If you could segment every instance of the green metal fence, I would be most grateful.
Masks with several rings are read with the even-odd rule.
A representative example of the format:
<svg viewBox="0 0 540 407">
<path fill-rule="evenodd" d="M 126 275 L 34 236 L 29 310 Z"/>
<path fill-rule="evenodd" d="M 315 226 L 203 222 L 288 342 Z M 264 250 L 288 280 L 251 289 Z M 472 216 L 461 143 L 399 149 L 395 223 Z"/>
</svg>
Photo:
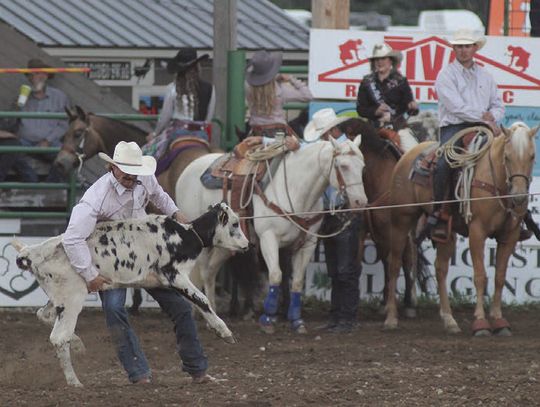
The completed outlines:
<svg viewBox="0 0 540 407">
<path fill-rule="evenodd" d="M 232 149 L 236 143 L 235 126 L 243 129 L 246 110 L 244 92 L 245 51 L 229 51 L 228 68 L 229 73 L 228 82 L 228 105 L 226 123 L 222 123 L 218 118 L 211 121 L 220 127 L 222 136 L 221 145 L 226 150 Z M 67 190 L 67 196 L 66 211 L 50 212 L 34 210 L 24 211 L 0 211 L 0 218 L 68 218 L 75 203 L 76 196 L 79 186 L 76 181 L 76 175 L 73 171 L 69 177 L 69 182 L 63 183 L 48 183 L 44 182 L 34 183 L 10 182 L 0 182 L 0 190 L 13 189 L 40 190 Z M 68 119 L 67 113 L 20 112 L 8 111 L 0 111 L 0 118 Z M 18 153 L 35 154 L 58 153 L 61 149 L 57 147 L 33 147 L 11 146 L 0 146 L 0 153 Z M 152 121 L 158 119 L 158 115 L 126 114 L 117 113 L 97 113 L 97 115 L 119 120 L 132 121 Z M 282 66 L 279 72 L 291 74 L 308 74 L 308 66 Z M 300 110 L 307 107 L 308 103 L 288 103 L 283 107 L 287 110 Z"/>
</svg>

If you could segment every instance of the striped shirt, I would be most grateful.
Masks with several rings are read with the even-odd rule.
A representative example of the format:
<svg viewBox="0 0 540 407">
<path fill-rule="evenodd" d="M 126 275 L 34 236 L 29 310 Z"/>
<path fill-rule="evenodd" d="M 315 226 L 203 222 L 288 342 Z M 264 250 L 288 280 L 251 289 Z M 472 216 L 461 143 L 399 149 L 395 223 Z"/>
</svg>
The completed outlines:
<svg viewBox="0 0 540 407">
<path fill-rule="evenodd" d="M 438 75 L 435 86 L 439 102 L 439 122 L 441 127 L 449 125 L 473 122 L 485 122 L 482 118 L 483 113 L 490 112 L 494 117 L 496 121 L 500 121 L 504 116 L 504 106 L 497 92 L 497 86 L 491 75 L 487 70 L 476 63 L 470 68 L 465 68 L 459 61 L 455 60 L 444 68 Z"/>
<path fill-rule="evenodd" d="M 20 124 L 17 136 L 33 145 L 37 144 L 43 140 L 47 140 L 52 145 L 57 146 L 61 145 L 60 139 L 65 134 L 68 129 L 69 125 L 67 120 L 59 119 L 20 119 Z M 20 110 L 24 112 L 59 112 L 64 113 L 65 109 L 69 107 L 69 100 L 65 93 L 60 90 L 46 85 L 45 92 L 45 98 L 41 99 L 35 98 L 31 92 L 26 105 Z"/>
</svg>

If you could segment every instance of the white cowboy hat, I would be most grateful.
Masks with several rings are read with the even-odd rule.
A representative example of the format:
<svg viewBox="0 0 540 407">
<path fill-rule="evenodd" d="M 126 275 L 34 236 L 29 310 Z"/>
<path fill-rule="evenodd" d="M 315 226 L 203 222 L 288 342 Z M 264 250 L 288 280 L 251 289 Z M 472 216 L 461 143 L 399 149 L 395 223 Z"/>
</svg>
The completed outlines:
<svg viewBox="0 0 540 407">
<path fill-rule="evenodd" d="M 138 145 L 134 142 L 129 142 L 121 141 L 116 145 L 112 159 L 106 154 L 102 152 L 99 153 L 99 157 L 108 162 L 117 166 L 122 171 L 128 174 L 145 176 L 154 174 L 157 166 L 156 160 L 151 156 L 143 156 L 142 151 Z"/>
<path fill-rule="evenodd" d="M 271 53 L 265 50 L 255 52 L 246 67 L 246 80 L 250 86 L 260 86 L 269 83 L 277 74 L 282 62 L 282 53 Z"/>
<path fill-rule="evenodd" d="M 332 128 L 351 118 L 349 117 L 338 117 L 335 112 L 332 108 L 325 108 L 318 111 L 313 114 L 312 119 L 307 125 L 304 131 L 304 140 L 307 142 L 312 142 L 317 140 L 325 133 Z"/>
<path fill-rule="evenodd" d="M 486 39 L 484 36 L 477 33 L 469 29 L 459 29 L 454 32 L 452 39 L 448 42 L 452 45 L 466 45 L 475 44 L 478 46 L 478 50 L 482 48 L 486 44 Z"/>
<path fill-rule="evenodd" d="M 403 56 L 401 52 L 395 51 L 386 43 L 376 44 L 373 48 L 372 55 L 368 58 L 371 60 L 373 59 L 389 57 L 389 58 L 393 59 L 395 64 L 399 64 L 401 61 Z"/>
</svg>

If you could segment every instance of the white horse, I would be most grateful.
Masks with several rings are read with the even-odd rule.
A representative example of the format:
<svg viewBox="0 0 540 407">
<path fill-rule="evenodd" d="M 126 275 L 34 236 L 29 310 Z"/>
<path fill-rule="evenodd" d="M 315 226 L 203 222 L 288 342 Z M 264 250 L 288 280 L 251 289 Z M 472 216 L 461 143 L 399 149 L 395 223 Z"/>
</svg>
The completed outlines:
<svg viewBox="0 0 540 407">
<path fill-rule="evenodd" d="M 358 135 L 354 142 L 348 140 L 339 144 L 333 139 L 306 145 L 298 151 L 286 153 L 282 159 L 273 177 L 264 190 L 263 197 L 253 194 L 254 229 L 259 239 L 261 251 L 268 269 L 270 286 L 264 305 L 264 313 L 258 321 L 266 332 L 274 332 L 282 272 L 279 266 L 279 249 L 294 245 L 295 250 L 292 256 L 293 277 L 288 315 L 292 329 L 298 332 L 306 331 L 301 315 L 301 293 L 303 289 L 306 266 L 316 247 L 316 238 L 313 234 L 319 229 L 323 217 L 314 215 L 323 209 L 322 194 L 330 184 L 347 196 L 350 208 L 361 208 L 367 204 L 362 178 L 364 159 L 359 147 L 362 138 Z M 189 219 L 195 218 L 204 212 L 209 205 L 223 199 L 222 191 L 207 189 L 201 184 L 200 177 L 205 171 L 221 154 L 210 154 L 194 160 L 184 171 L 176 183 L 176 202 Z M 204 284 L 205 292 L 211 304 L 215 307 L 215 280 L 220 267 L 231 255 L 230 251 L 214 248 L 201 256 L 191 275 L 192 281 L 200 286 Z M 267 206 L 268 202 L 275 204 L 283 211 L 289 213 L 315 213 L 310 215 L 286 216 L 276 216 L 276 211 Z"/>
</svg>

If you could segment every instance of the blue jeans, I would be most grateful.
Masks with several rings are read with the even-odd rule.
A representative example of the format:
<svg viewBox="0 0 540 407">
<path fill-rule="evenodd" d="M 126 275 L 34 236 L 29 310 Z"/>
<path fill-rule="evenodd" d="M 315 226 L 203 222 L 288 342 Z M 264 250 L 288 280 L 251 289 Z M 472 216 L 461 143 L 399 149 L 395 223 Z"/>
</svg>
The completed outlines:
<svg viewBox="0 0 540 407">
<path fill-rule="evenodd" d="M 348 227 L 337 235 L 323 240 L 325 251 L 325 259 L 328 275 L 331 280 L 331 299 L 330 320 L 335 323 L 341 322 L 352 323 L 356 321 L 359 305 L 360 292 L 359 287 L 359 280 L 361 272 L 361 266 L 358 261 L 359 226 L 361 219 L 359 216 L 355 216 Z"/>
<path fill-rule="evenodd" d="M 27 155 L 20 153 L 7 153 L 3 154 L 0 154 L 0 182 L 4 182 L 10 170 L 13 169 L 19 176 L 19 180 L 23 182 L 38 182 L 38 176 L 28 162 Z M 0 139 L 0 145 L 5 146 L 21 146 L 22 144 L 19 139 L 13 138 L 11 139 Z"/>
<path fill-rule="evenodd" d="M 136 335 L 129 322 L 127 312 L 125 308 L 126 290 L 122 288 L 100 292 L 102 303 L 107 325 L 116 348 L 118 357 L 127 373 L 130 381 L 135 382 L 143 378 L 150 377 L 151 373 L 147 360 Z M 177 292 L 171 289 L 155 288 L 146 290 L 159 304 L 161 308 L 173 322 L 176 336 L 177 350 L 182 361 L 182 370 L 192 375 L 201 373 L 206 371 L 208 367 L 207 359 L 200 344 L 191 310 L 191 305 Z"/>
</svg>

